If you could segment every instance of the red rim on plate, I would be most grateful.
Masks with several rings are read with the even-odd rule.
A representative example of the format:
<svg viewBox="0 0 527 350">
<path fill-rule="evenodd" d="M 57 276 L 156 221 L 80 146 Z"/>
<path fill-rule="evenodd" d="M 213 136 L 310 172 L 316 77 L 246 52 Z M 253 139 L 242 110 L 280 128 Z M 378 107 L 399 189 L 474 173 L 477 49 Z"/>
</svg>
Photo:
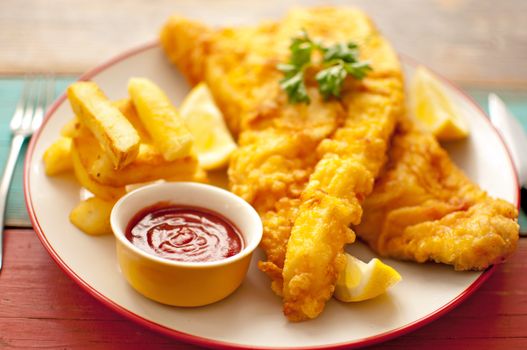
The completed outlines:
<svg viewBox="0 0 527 350">
<path fill-rule="evenodd" d="M 170 336 L 182 341 L 206 347 L 220 348 L 255 349 L 279 349 L 275 347 L 261 347 L 247 346 L 200 337 L 175 330 L 146 319 L 124 308 L 100 293 L 81 278 L 67 265 L 55 251 L 47 239 L 38 221 L 32 202 L 29 178 L 30 174 L 30 166 L 35 146 L 45 125 L 57 109 L 67 97 L 64 92 L 50 107 L 47 112 L 42 126 L 32 138 L 29 144 L 24 166 L 24 194 L 26 205 L 32 225 L 42 244 L 57 264 L 63 271 L 86 291 L 105 305 L 133 321 L 153 330 Z M 392 339 L 415 330 L 435 320 L 454 308 L 465 300 L 483 284 L 495 270 L 495 266 L 492 266 L 485 271 L 469 286 L 455 298 L 430 314 L 396 329 L 373 336 L 349 342 L 310 347 L 307 349 L 331 349 L 354 348 L 372 345 Z M 87 80 L 93 78 L 101 72 L 116 64 L 133 56 L 158 46 L 157 42 L 151 42 L 130 50 L 129 50 L 98 66 L 80 76 L 79 80 Z M 485 113 L 477 103 L 465 93 L 440 75 L 434 72 L 442 81 L 457 91 L 472 105 L 479 111 L 481 116 L 492 128 L 504 146 L 511 166 L 515 169 L 511 156 L 501 136 L 491 124 Z M 513 181 L 518 190 L 515 201 L 519 208 L 519 185 L 516 173 Z M 415 66 L 420 65 L 416 61 L 403 55 L 404 60 Z M 293 349 L 300 349 L 300 347 L 293 347 Z"/>
</svg>

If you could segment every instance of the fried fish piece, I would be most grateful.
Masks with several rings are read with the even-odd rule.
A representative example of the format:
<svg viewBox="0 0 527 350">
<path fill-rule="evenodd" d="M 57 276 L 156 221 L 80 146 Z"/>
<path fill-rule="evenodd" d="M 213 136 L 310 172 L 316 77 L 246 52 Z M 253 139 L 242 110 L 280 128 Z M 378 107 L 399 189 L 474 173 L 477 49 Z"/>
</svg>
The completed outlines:
<svg viewBox="0 0 527 350">
<path fill-rule="evenodd" d="M 333 290 L 336 276 L 344 264 L 339 257 L 345 244 L 354 238 L 346 226 L 360 219 L 360 202 L 372 188 L 373 180 L 384 160 L 386 144 L 402 106 L 403 94 L 401 69 L 395 53 L 374 27 L 368 17 L 361 11 L 345 8 L 320 7 L 292 10 L 280 22 L 269 22 L 253 27 L 229 28 L 214 30 L 203 25 L 177 16 L 171 17 L 161 32 L 161 43 L 168 55 L 193 85 L 201 80 L 207 83 L 231 130 L 239 136 L 239 148 L 233 155 L 229 169 L 230 189 L 253 205 L 263 218 L 264 234 L 261 245 L 268 259 L 258 266 L 271 277 L 273 290 L 287 299 L 284 310 L 291 321 L 318 316 Z M 303 29 L 314 39 L 328 45 L 352 40 L 360 46 L 362 60 L 368 60 L 374 71 L 360 83 L 349 78 L 342 90 L 342 98 L 326 100 L 321 97 L 314 77 L 316 69 L 308 70 L 306 85 L 311 104 L 291 104 L 277 82 L 284 76 L 275 66 L 288 60 L 290 41 Z M 320 254 L 322 246 L 304 245 L 313 229 L 320 230 L 324 232 L 316 243 L 323 243 L 330 247 L 328 254 Z M 340 171 L 334 187 L 332 171 L 341 164 L 359 176 L 356 180 Z M 296 274 L 312 273 L 308 279 L 317 282 L 298 289 Z M 311 214 L 319 213 L 323 221 L 312 227 Z M 291 249 L 287 273 L 282 274 L 287 249 Z M 316 307 L 305 306 L 316 311 L 295 311 L 304 308 L 303 302 L 311 303 L 316 298 Z M 295 219 L 297 228 L 293 243 L 287 244 Z M 318 206 L 316 199 L 322 196 L 324 206 Z M 324 190 L 336 190 L 324 198 Z M 291 284 L 284 288 L 283 275 Z M 316 165 L 315 176 L 308 180 Z M 309 292 L 303 300 L 304 290 Z"/>
<path fill-rule="evenodd" d="M 290 40 L 304 27 L 308 31 L 317 28 L 316 24 L 298 20 L 297 12 L 310 13 L 310 18 L 322 13 L 320 9 L 295 10 L 281 22 L 267 22 L 255 27 L 228 28 L 213 30 L 201 24 L 176 16 L 170 18 L 161 33 L 161 42 L 167 54 L 192 84 L 205 80 L 231 131 L 238 136 L 239 147 L 232 156 L 229 168 L 230 189 L 253 205 L 262 218 L 265 229 L 261 245 L 267 256 L 267 260 L 258 266 L 273 279 L 272 288 L 278 294 L 282 294 L 281 271 L 285 257 L 286 245 L 299 203 L 299 197 L 318 159 L 316 148 L 321 141 L 330 136 L 343 121 L 345 113 L 340 102 L 323 100 L 313 79 L 307 83 L 307 89 L 311 99 L 311 104 L 289 104 L 287 97 L 278 84 L 283 75 L 276 67 L 278 63 L 288 61 Z M 320 31 L 313 34 L 335 40 L 345 37 L 333 30 L 326 33 Z"/>
<path fill-rule="evenodd" d="M 398 60 L 388 44 L 370 24 L 364 31 L 368 33 L 368 40 L 361 46 L 364 57 L 372 62 L 373 71 L 361 82 L 352 81 L 343 91 L 341 103 L 346 113 L 345 123 L 332 136 L 321 143 L 317 151 L 320 158 L 301 197 L 301 203 L 288 243 L 283 275 L 284 312 L 290 320 L 298 321 L 317 317 L 322 311 L 327 300 L 332 296 L 338 276 L 346 264 L 344 245 L 354 242 L 355 236 L 349 225 L 360 223 L 362 212 L 361 204 L 373 189 L 374 180 L 384 164 L 389 141 L 397 120 L 402 114 L 404 97 L 402 75 Z M 359 19 L 348 23 L 361 23 Z"/>
<path fill-rule="evenodd" d="M 432 261 L 452 265 L 457 270 L 482 270 L 493 264 L 502 262 L 514 251 L 519 237 L 518 212 L 513 205 L 501 199 L 492 198 L 471 181 L 455 165 L 433 136 L 422 132 L 407 122 L 399 125 L 389 153 L 389 163 L 377 181 L 373 192 L 365 201 L 363 205 L 364 213 L 362 222 L 355 229 L 360 238 L 364 240 L 381 256 L 420 262 Z"/>
</svg>

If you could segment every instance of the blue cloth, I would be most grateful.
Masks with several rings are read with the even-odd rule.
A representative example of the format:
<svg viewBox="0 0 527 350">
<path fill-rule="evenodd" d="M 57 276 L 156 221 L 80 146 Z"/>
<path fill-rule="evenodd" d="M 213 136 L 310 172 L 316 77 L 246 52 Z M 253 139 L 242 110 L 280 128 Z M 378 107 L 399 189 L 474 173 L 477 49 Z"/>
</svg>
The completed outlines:
<svg viewBox="0 0 527 350">
<path fill-rule="evenodd" d="M 23 77 L 5 77 L 0 79 L 0 166 L 3 170 L 9 150 L 10 145 L 11 135 L 9 128 L 9 122 L 14 112 L 19 99 L 23 84 Z M 31 227 L 25 205 L 23 193 L 23 156 L 21 156 L 18 161 L 8 198 L 6 213 L 6 225 L 16 227 Z M 523 91 L 493 90 L 502 98 L 527 131 L 527 92 Z M 487 97 L 490 90 L 476 89 L 466 89 L 469 95 L 487 111 Z M 64 77 L 56 78 L 55 91 L 55 95 L 59 96 L 76 77 Z M 520 224 L 523 231 L 527 231 L 527 217 L 524 212 L 520 214 Z M 27 143 L 23 150 L 24 155 Z"/>
<path fill-rule="evenodd" d="M 9 152 L 11 141 L 11 133 L 9 127 L 10 121 L 15 111 L 18 101 L 20 97 L 24 80 L 20 77 L 12 77 L 8 78 L 0 78 L 0 167 L 3 171 Z M 27 142 L 26 142 L 17 163 L 14 174 L 8 197 L 6 211 L 6 226 L 19 227 L 32 227 L 26 210 L 23 191 L 23 167 L 25 151 L 27 147 Z M 55 96 L 59 96 L 66 88 L 68 84 L 75 80 L 75 77 L 56 78 L 55 89 Z"/>
</svg>

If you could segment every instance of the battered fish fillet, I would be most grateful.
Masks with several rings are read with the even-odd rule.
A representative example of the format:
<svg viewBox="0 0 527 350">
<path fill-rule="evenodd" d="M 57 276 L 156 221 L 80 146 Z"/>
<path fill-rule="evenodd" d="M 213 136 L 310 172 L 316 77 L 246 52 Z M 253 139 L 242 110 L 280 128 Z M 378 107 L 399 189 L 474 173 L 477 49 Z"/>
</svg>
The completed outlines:
<svg viewBox="0 0 527 350">
<path fill-rule="evenodd" d="M 346 264 L 343 246 L 354 241 L 355 236 L 349 225 L 360 223 L 362 214 L 361 203 L 372 190 L 374 181 L 385 161 L 388 143 L 396 122 L 403 112 L 403 80 L 398 60 L 389 45 L 374 28 L 365 15 L 356 15 L 346 20 L 344 14 L 326 18 L 332 23 L 331 27 L 339 30 L 353 40 L 360 41 L 362 58 L 371 61 L 373 71 L 361 82 L 351 81 L 343 92 L 341 103 L 346 115 L 344 124 L 329 138 L 321 142 L 316 151 L 320 159 L 310 177 L 309 182 L 301 195 L 301 204 L 287 246 L 283 275 L 284 312 L 290 320 L 299 321 L 317 317 L 322 311 L 327 300 L 332 296 L 338 276 Z"/>
<path fill-rule="evenodd" d="M 507 258 L 515 249 L 518 239 L 517 209 L 511 204 L 503 200 L 492 198 L 472 182 L 455 166 L 446 153 L 432 136 L 418 131 L 409 123 L 399 125 L 389 153 L 390 159 L 386 169 L 377 181 L 373 192 L 363 203 L 364 214 L 361 224 L 355 227 L 357 234 L 371 246 L 381 256 L 420 262 L 431 261 L 453 265 L 456 270 L 482 270 Z"/>
<path fill-rule="evenodd" d="M 320 27 L 318 18 L 332 15 L 337 11 L 332 9 L 293 10 L 282 22 L 267 22 L 256 27 L 212 29 L 198 23 L 176 16 L 170 18 L 161 33 L 161 42 L 167 54 L 192 84 L 202 81 L 207 83 L 232 132 L 239 135 L 238 140 L 239 147 L 232 157 L 229 168 L 230 189 L 252 204 L 262 217 L 264 228 L 264 233 L 261 245 L 267 256 L 267 262 L 261 262 L 259 267 L 271 277 L 273 290 L 278 294 L 282 294 L 282 270 L 287 242 L 300 202 L 300 195 L 318 159 L 316 149 L 319 143 L 333 133 L 336 128 L 343 123 L 345 112 L 342 105 L 336 101 L 324 101 L 320 95 L 313 79 L 306 82 L 311 104 L 290 104 L 285 93 L 279 88 L 279 81 L 284 75 L 276 69 L 276 65 L 289 59 L 289 46 L 291 41 L 304 27 L 312 36 L 331 41 L 338 41 L 347 38 L 326 23 Z"/>
<path fill-rule="evenodd" d="M 255 27 L 213 30 L 202 25 L 176 16 L 171 18 L 162 31 L 161 42 L 169 57 L 193 84 L 203 80 L 208 84 L 232 131 L 239 134 L 239 148 L 232 157 L 229 172 L 231 190 L 251 203 L 261 215 L 264 225 L 264 235 L 261 245 L 268 259 L 258 266 L 271 277 L 273 290 L 284 297 L 284 311 L 288 318 L 295 321 L 315 317 L 321 312 L 327 299 L 331 297 L 338 274 L 344 265 L 343 245 L 353 241 L 354 235 L 348 228 L 349 224 L 359 222 L 361 214 L 360 203 L 372 188 L 373 180 L 385 160 L 386 143 L 402 110 L 403 86 L 401 71 L 396 55 L 362 12 L 344 8 L 313 8 L 292 10 L 281 22 L 271 22 Z M 310 36 L 326 44 L 353 41 L 360 45 L 361 59 L 370 61 L 373 71 L 361 82 L 349 78 L 343 89 L 341 99 L 324 101 L 319 94 L 314 78 L 316 68 L 307 72 L 307 88 L 312 104 L 290 104 L 278 83 L 283 76 L 276 68 L 276 64 L 288 61 L 290 40 L 304 28 Z M 287 264 L 282 272 L 287 249 Z M 295 227 L 289 241 L 293 223 Z"/>
</svg>

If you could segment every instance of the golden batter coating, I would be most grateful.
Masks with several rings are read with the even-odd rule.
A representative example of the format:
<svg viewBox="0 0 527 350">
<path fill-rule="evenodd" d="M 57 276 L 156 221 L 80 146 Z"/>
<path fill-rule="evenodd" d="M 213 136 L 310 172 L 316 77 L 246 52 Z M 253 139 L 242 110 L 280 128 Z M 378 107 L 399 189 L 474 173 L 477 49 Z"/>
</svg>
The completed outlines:
<svg viewBox="0 0 527 350">
<path fill-rule="evenodd" d="M 371 190 L 373 180 L 385 160 L 386 143 L 402 110 L 403 90 L 401 70 L 397 57 L 389 45 L 380 35 L 364 13 L 355 9 L 329 8 L 294 9 L 282 21 L 264 23 L 255 27 L 229 28 L 215 30 L 177 16 L 171 18 L 162 31 L 161 42 L 169 57 L 192 83 L 203 81 L 207 83 L 231 130 L 239 136 L 239 148 L 232 157 L 229 172 L 231 190 L 251 203 L 261 215 L 264 223 L 264 236 L 261 244 L 268 261 L 260 262 L 259 267 L 271 277 L 273 290 L 285 298 L 284 311 L 292 321 L 316 317 L 332 293 L 338 272 L 343 268 L 339 258 L 345 244 L 353 241 L 353 235 L 347 226 L 360 220 L 360 203 Z M 310 104 L 291 104 L 277 82 L 284 76 L 275 66 L 288 60 L 290 42 L 303 28 L 312 38 L 327 44 L 354 41 L 360 46 L 360 60 L 368 60 L 374 70 L 362 81 L 347 79 L 340 99 L 323 100 L 314 79 L 316 67 L 306 72 Z M 330 253 L 320 256 L 318 246 L 302 243 L 312 234 L 331 245 Z M 342 165 L 337 181 L 343 181 L 335 193 L 324 195 L 334 176 L 330 172 Z M 311 208 L 322 220 L 315 228 L 310 224 Z M 342 173 L 345 169 L 358 174 L 359 178 Z M 294 237 L 288 246 L 289 236 L 295 223 Z M 300 279 L 309 280 L 301 286 L 296 281 Z M 283 274 L 284 260 L 289 261 Z M 308 281 L 321 282 L 319 287 Z M 322 199 L 323 208 L 315 202 Z M 310 258 L 309 265 L 305 265 L 305 258 Z M 303 308 L 317 311 L 302 312 Z"/>
<path fill-rule="evenodd" d="M 514 251 L 518 240 L 519 227 L 516 220 L 518 215 L 517 209 L 511 204 L 503 200 L 491 197 L 468 179 L 454 164 L 432 135 L 423 133 L 407 123 L 399 126 L 389 153 L 390 159 L 386 169 L 377 181 L 374 191 L 363 204 L 364 213 L 362 223 L 356 227 L 357 234 L 382 256 L 420 262 L 431 261 L 453 265 L 456 270 L 482 270 L 493 264 L 501 262 Z"/>
</svg>

